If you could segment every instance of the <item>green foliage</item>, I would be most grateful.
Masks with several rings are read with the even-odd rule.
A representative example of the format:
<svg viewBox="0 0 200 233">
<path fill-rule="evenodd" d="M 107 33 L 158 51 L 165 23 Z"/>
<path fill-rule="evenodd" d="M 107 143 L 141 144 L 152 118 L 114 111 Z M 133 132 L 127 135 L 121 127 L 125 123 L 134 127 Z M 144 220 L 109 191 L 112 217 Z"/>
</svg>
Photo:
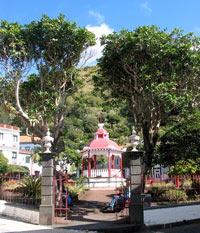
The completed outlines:
<svg viewBox="0 0 200 233">
<path fill-rule="evenodd" d="M 80 60 L 82 53 L 90 46 L 95 44 L 95 36 L 85 28 L 80 28 L 73 22 L 69 22 L 63 15 L 59 15 L 57 18 L 51 19 L 44 14 L 39 21 L 34 21 L 26 25 L 20 25 L 17 23 L 9 23 L 5 21 L 1 21 L 0 28 L 0 58 L 1 56 L 0 66 L 7 75 L 3 78 L 4 84 L 0 91 L 0 100 L 5 106 L 9 105 L 9 111 L 18 116 L 23 124 L 30 129 L 33 133 L 41 138 L 45 135 L 48 127 L 51 126 L 54 138 L 53 151 L 59 151 L 57 144 L 61 135 L 64 117 L 66 110 L 66 101 L 67 97 L 75 93 L 80 86 L 82 82 L 78 75 L 76 67 Z M 33 67 L 37 70 L 35 75 L 28 72 Z"/>
<path fill-rule="evenodd" d="M 77 150 L 71 149 L 67 146 L 66 145 L 63 157 L 67 157 L 71 162 L 71 164 L 74 163 L 76 167 L 81 167 L 81 154 L 76 151 Z"/>
<path fill-rule="evenodd" d="M 170 175 L 189 175 L 200 174 L 200 160 L 198 159 L 199 162 L 197 163 L 195 160 L 189 159 L 185 160 L 180 160 L 172 166 L 170 166 L 170 171 L 167 173 Z"/>
<path fill-rule="evenodd" d="M 19 166 L 21 165 L 16 165 L 8 164 L 7 168 L 7 172 L 10 173 L 22 173 L 26 174 L 29 173 L 29 169 L 27 167 Z"/>
<path fill-rule="evenodd" d="M 151 167 L 154 151 L 158 137 L 158 132 L 161 124 L 165 122 L 169 116 L 185 111 L 198 105 L 199 91 L 199 52 L 199 38 L 195 37 L 192 33 L 187 34 L 183 34 L 183 31 L 176 29 L 170 32 L 164 31 L 155 26 L 142 26 L 137 28 L 133 31 L 123 30 L 118 34 L 115 32 L 107 36 L 102 37 L 101 42 L 104 46 L 103 55 L 99 60 L 100 72 L 94 79 L 96 83 L 97 88 L 101 88 L 104 95 L 111 96 L 118 99 L 119 101 L 126 100 L 128 103 L 133 115 L 134 123 L 138 132 L 142 131 L 144 143 L 145 157 L 147 168 Z"/>
<path fill-rule="evenodd" d="M 86 68 L 79 69 L 80 76 L 82 76 L 83 84 L 81 88 L 72 96 L 67 99 L 67 113 L 64 122 L 64 128 L 63 132 L 62 139 L 65 143 L 65 149 L 64 156 L 68 157 L 77 166 L 81 167 L 81 154 L 77 152 L 82 150 L 88 143 L 94 139 L 94 134 L 98 128 L 98 124 L 101 116 L 106 129 L 109 133 L 110 138 L 120 145 L 127 143 L 128 137 L 131 133 L 132 118 L 128 109 L 125 102 L 122 103 L 117 106 L 113 106 L 108 102 L 103 97 L 100 92 L 94 90 L 94 85 L 92 77 L 97 73 L 98 67 L 88 67 Z"/>
<path fill-rule="evenodd" d="M 156 183 L 152 183 L 151 185 L 151 189 L 154 190 L 161 190 L 174 189 L 175 188 L 175 184 L 172 182 L 167 183 L 165 182 L 160 182 Z"/>
<path fill-rule="evenodd" d="M 70 195 L 73 200 L 74 201 L 78 200 L 78 196 L 82 194 L 83 192 L 84 194 L 87 189 L 88 191 L 88 189 L 85 185 L 85 184 L 83 183 L 88 182 L 88 178 L 84 176 L 81 173 L 81 176 L 77 179 L 76 179 L 74 183 L 76 184 L 74 185 L 67 184 L 69 185 L 67 185 L 68 191 Z"/>
<path fill-rule="evenodd" d="M 193 181 L 190 179 L 186 179 L 188 180 L 183 180 L 182 185 L 180 185 L 184 188 L 182 189 L 187 189 L 191 188 L 193 183 L 194 183 L 194 179 Z"/>
<path fill-rule="evenodd" d="M 107 158 L 101 157 L 103 158 L 98 158 L 97 160 L 97 164 L 101 166 L 104 166 L 106 164 L 107 160 Z"/>
<path fill-rule="evenodd" d="M 81 174 L 79 178 L 75 180 L 75 184 L 78 186 L 84 186 L 85 184 L 84 183 L 89 181 L 88 177 L 87 177 L 82 174 Z"/>
<path fill-rule="evenodd" d="M 0 152 L 0 173 L 5 173 L 7 171 L 8 165 L 8 159 L 4 156 L 2 152 Z"/>
<path fill-rule="evenodd" d="M 41 177 L 38 178 L 29 176 L 30 177 L 25 178 L 23 182 L 19 184 L 17 190 L 22 193 L 24 197 L 29 198 L 41 198 Z"/>
<path fill-rule="evenodd" d="M 164 201 L 168 201 L 172 203 L 186 202 L 188 197 L 185 191 L 183 190 L 171 189 L 167 191 L 162 194 L 161 197 L 162 197 Z"/>
<path fill-rule="evenodd" d="M 200 193 L 200 178 L 196 178 L 192 180 L 192 187 L 195 191 L 196 193 Z"/>
<path fill-rule="evenodd" d="M 157 151 L 159 158 L 161 164 L 166 165 L 176 165 L 175 169 L 176 173 L 174 174 L 179 174 L 179 170 L 181 169 L 181 164 L 183 167 L 183 174 L 193 174 L 200 169 L 200 159 L 199 161 L 200 147 L 199 143 L 200 139 L 200 118 L 198 113 L 194 113 L 191 115 L 187 116 L 188 119 L 182 121 L 172 127 L 166 131 L 164 135 L 160 139 L 160 144 Z"/>
</svg>

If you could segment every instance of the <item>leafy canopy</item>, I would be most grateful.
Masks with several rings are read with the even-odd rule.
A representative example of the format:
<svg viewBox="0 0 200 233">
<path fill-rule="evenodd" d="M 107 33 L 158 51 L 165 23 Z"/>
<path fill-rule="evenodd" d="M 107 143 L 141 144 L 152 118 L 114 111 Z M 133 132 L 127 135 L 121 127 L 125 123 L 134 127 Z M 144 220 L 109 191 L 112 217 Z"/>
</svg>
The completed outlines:
<svg viewBox="0 0 200 233">
<path fill-rule="evenodd" d="M 150 169 L 152 161 L 153 154 L 158 137 L 158 132 L 161 124 L 172 114 L 181 112 L 197 105 L 198 103 L 197 99 L 199 96 L 199 70 L 200 66 L 199 43 L 199 38 L 195 37 L 192 33 L 186 34 L 176 28 L 171 32 L 163 31 L 155 26 L 143 26 L 135 29 L 135 31 L 122 30 L 119 34 L 115 33 L 102 37 L 101 42 L 104 46 L 103 55 L 99 60 L 98 64 L 100 67 L 101 71 L 97 80 L 97 85 L 102 87 L 105 91 L 110 90 L 112 97 L 127 100 L 132 111 L 134 119 L 134 124 L 138 132 L 141 130 L 143 135 L 146 165 Z"/>
<path fill-rule="evenodd" d="M 189 159 L 196 161 L 199 159 L 200 149 L 199 140 L 200 142 L 200 117 L 199 113 L 193 113 L 192 115 L 188 116 L 188 119 L 186 119 L 178 123 L 165 132 L 165 133 L 160 139 L 160 143 L 157 150 L 159 157 L 159 163 L 160 163 L 167 166 L 177 164 L 178 161 L 186 161 Z"/>
<path fill-rule="evenodd" d="M 46 133 L 48 127 L 51 126 L 54 139 L 54 152 L 56 149 L 56 145 L 62 132 L 64 118 L 66 111 L 66 98 L 75 92 L 81 83 L 77 72 L 76 67 L 80 60 L 82 53 L 90 46 L 95 44 L 95 36 L 85 28 L 78 27 L 76 23 L 65 20 L 64 15 L 59 15 L 56 19 L 51 19 L 47 16 L 43 15 L 40 21 L 34 21 L 29 24 L 23 25 L 16 23 L 9 23 L 5 21 L 1 21 L 0 30 L 0 67 L 5 75 L 0 81 L 2 87 L 0 95 L 0 101 L 9 108 L 8 110 L 17 115 L 25 126 L 30 128 L 34 134 L 42 138 Z M 30 75 L 30 69 L 36 73 Z"/>
</svg>

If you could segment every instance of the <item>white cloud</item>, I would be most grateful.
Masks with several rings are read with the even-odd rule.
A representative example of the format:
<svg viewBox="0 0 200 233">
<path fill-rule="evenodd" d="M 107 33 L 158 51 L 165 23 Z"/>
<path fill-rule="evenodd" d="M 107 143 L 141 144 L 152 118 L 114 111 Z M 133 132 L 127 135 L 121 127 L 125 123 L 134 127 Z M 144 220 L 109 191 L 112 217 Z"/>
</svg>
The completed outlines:
<svg viewBox="0 0 200 233">
<path fill-rule="evenodd" d="M 100 45 L 100 38 L 102 35 L 106 35 L 111 34 L 114 30 L 107 25 L 106 24 L 102 24 L 99 26 L 95 26 L 87 25 L 86 28 L 90 31 L 94 33 L 96 37 L 96 45 L 88 48 L 86 52 L 85 56 L 84 58 L 84 54 L 82 60 L 79 64 L 79 66 L 83 66 L 84 63 L 84 66 L 91 66 L 96 64 L 96 59 L 100 58 L 102 55 L 103 46 Z M 85 62 L 85 58 L 86 56 L 86 59 L 91 56 L 91 58 L 87 60 L 86 64 Z"/>
<path fill-rule="evenodd" d="M 89 15 L 93 16 L 97 21 L 99 25 L 100 24 L 104 23 L 105 19 L 104 16 L 97 12 L 95 12 L 91 10 L 90 12 L 89 10 Z"/>
<path fill-rule="evenodd" d="M 145 15 L 146 13 L 149 17 L 152 13 L 152 9 L 148 6 L 148 2 L 145 2 L 140 5 L 141 9 L 145 12 Z"/>
<path fill-rule="evenodd" d="M 195 27 L 194 30 L 195 32 L 200 33 L 200 27 Z"/>
</svg>

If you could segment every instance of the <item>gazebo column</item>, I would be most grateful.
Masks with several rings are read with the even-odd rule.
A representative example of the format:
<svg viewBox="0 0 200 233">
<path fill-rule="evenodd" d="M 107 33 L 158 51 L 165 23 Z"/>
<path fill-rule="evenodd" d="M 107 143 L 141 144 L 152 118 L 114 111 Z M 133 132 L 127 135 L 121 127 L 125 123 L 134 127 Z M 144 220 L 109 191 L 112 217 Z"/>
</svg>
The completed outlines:
<svg viewBox="0 0 200 233">
<path fill-rule="evenodd" d="M 123 177 L 122 164 L 122 155 L 120 158 L 120 165 L 121 177 Z"/>
<path fill-rule="evenodd" d="M 112 155 L 112 169 L 114 169 L 114 155 Z"/>
<path fill-rule="evenodd" d="M 108 176 L 111 177 L 111 164 L 110 153 L 110 149 L 108 152 Z"/>
<path fill-rule="evenodd" d="M 90 179 L 91 175 L 91 164 L 90 155 L 90 151 L 88 151 L 88 176 Z"/>
<path fill-rule="evenodd" d="M 84 158 L 82 158 L 82 174 L 84 171 Z"/>
<path fill-rule="evenodd" d="M 96 171 L 96 155 L 94 155 L 94 168 Z"/>
</svg>

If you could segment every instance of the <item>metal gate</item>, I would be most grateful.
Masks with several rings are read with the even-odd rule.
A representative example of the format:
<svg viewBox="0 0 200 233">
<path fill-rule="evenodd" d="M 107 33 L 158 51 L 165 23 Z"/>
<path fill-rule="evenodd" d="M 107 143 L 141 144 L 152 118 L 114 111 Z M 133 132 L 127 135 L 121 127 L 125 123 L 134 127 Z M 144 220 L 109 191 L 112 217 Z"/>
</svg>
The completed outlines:
<svg viewBox="0 0 200 233">
<path fill-rule="evenodd" d="M 67 224 L 68 216 L 68 197 L 67 184 L 68 182 L 67 175 L 66 175 L 61 172 L 55 171 L 55 175 L 53 181 L 53 199 L 54 209 L 53 224 Z"/>
</svg>

